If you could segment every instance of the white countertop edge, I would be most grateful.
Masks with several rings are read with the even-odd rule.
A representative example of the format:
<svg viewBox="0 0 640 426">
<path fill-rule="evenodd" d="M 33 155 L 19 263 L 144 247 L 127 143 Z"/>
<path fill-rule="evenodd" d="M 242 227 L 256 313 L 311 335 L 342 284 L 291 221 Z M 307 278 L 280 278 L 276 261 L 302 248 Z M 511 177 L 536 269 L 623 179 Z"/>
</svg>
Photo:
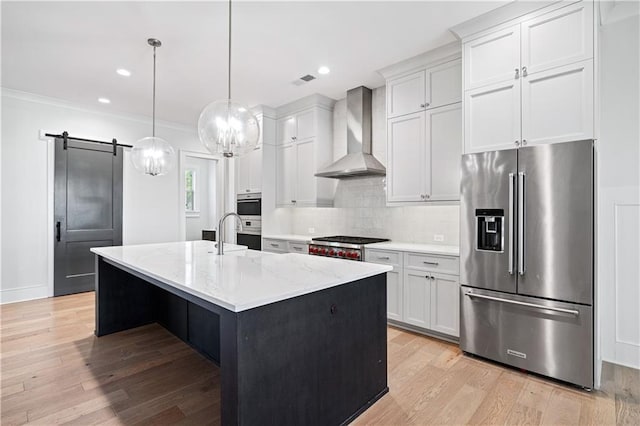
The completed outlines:
<svg viewBox="0 0 640 426">
<path fill-rule="evenodd" d="M 388 272 L 394 269 L 390 266 L 386 265 L 369 263 L 369 265 L 374 266 L 376 270 L 361 274 L 357 274 L 349 277 L 347 281 L 339 279 L 317 286 L 289 292 L 272 297 L 256 300 L 249 303 L 234 305 L 206 294 L 180 284 L 163 277 L 157 275 L 145 269 L 100 252 L 100 248 L 91 248 L 90 251 L 115 263 L 126 267 L 168 285 L 178 289 L 188 294 L 192 295 L 236 313 L 254 308 L 259 307 L 322 290 Z M 302 254 L 290 253 L 286 255 L 301 256 L 308 256 Z M 278 255 L 272 253 L 260 252 L 265 255 Z"/>
<path fill-rule="evenodd" d="M 414 243 L 409 243 L 389 241 L 388 242 L 384 242 L 369 244 L 365 245 L 365 250 L 369 249 L 392 250 L 406 252 L 451 256 L 458 257 L 459 255 L 459 246 L 437 245 Z"/>
</svg>

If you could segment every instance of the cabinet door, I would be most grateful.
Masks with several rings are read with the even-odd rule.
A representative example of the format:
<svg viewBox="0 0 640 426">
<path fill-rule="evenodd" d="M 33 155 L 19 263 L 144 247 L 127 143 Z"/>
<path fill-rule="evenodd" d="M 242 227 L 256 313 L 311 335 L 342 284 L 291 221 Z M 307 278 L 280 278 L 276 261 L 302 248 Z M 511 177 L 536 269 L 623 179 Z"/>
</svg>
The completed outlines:
<svg viewBox="0 0 640 426">
<path fill-rule="evenodd" d="M 310 110 L 308 111 L 302 112 L 296 115 L 296 132 L 295 137 L 296 141 L 306 140 L 307 139 L 314 138 L 316 135 L 315 110 Z"/>
<path fill-rule="evenodd" d="M 406 270 L 404 274 L 404 322 L 424 328 L 430 328 L 431 290 L 430 280 L 425 272 Z"/>
<path fill-rule="evenodd" d="M 295 206 L 313 206 L 316 202 L 316 178 L 314 174 L 316 170 L 315 161 L 315 141 L 313 139 L 302 142 L 296 142 L 297 158 L 296 174 L 295 178 L 296 190 Z"/>
<path fill-rule="evenodd" d="M 464 43 L 464 55 L 465 59 L 464 72 L 465 90 L 476 88 L 499 82 L 512 81 L 516 79 L 516 69 L 519 76 L 520 64 L 520 24 L 507 28 Z"/>
<path fill-rule="evenodd" d="M 466 153 L 508 149 L 518 147 L 515 143 L 520 140 L 520 126 L 521 122 L 520 109 L 520 80 L 515 80 L 504 83 L 500 83 L 465 92 L 464 115 L 464 136 Z"/>
<path fill-rule="evenodd" d="M 454 104 L 426 111 L 426 136 L 431 153 L 430 169 L 429 173 L 431 185 L 429 195 L 429 200 L 459 200 L 460 186 L 460 166 L 462 151 L 462 110 L 461 103 Z"/>
<path fill-rule="evenodd" d="M 236 157 L 236 174 L 237 178 L 236 182 L 237 186 L 236 191 L 238 194 L 251 192 L 250 185 L 251 153 L 240 157 Z"/>
<path fill-rule="evenodd" d="M 431 291 L 430 328 L 435 331 L 445 334 L 457 337 L 459 336 L 459 281 L 457 276 L 433 274 L 431 281 Z"/>
<path fill-rule="evenodd" d="M 522 23 L 521 32 L 522 38 L 521 42 L 522 48 L 521 53 L 522 57 L 521 64 L 526 71 L 523 76 L 576 62 L 593 58 L 594 54 L 593 45 L 593 2 L 580 2 L 579 3 L 564 7 Z"/>
<path fill-rule="evenodd" d="M 250 168 L 248 171 L 248 184 L 249 192 L 260 192 L 262 185 L 262 146 L 260 146 L 255 149 L 248 155 Z"/>
<path fill-rule="evenodd" d="M 425 109 L 425 81 L 426 71 L 421 71 L 409 75 L 388 81 L 387 86 L 387 118 L 400 116 Z"/>
<path fill-rule="evenodd" d="M 277 120 L 277 128 L 276 132 L 277 134 L 276 138 L 277 144 L 285 144 L 292 143 L 296 135 L 296 116 L 290 116 Z"/>
<path fill-rule="evenodd" d="M 423 201 L 426 193 L 426 186 L 425 159 L 426 155 L 425 138 L 425 112 L 420 112 L 388 120 L 388 142 L 387 193 L 387 202 Z"/>
<path fill-rule="evenodd" d="M 434 108 L 462 101 L 462 87 L 461 60 L 455 60 L 427 70 L 426 73 L 426 108 Z"/>
<path fill-rule="evenodd" d="M 393 320 L 402 321 L 403 317 L 403 294 L 402 275 L 395 267 L 394 270 L 387 273 L 387 318 Z"/>
<path fill-rule="evenodd" d="M 276 163 L 277 167 L 276 172 L 276 195 L 277 205 L 282 206 L 293 205 L 295 202 L 295 186 L 297 166 L 296 155 L 296 148 L 294 144 L 289 144 L 276 147 Z"/>
<path fill-rule="evenodd" d="M 523 143 L 532 144 L 553 143 L 584 139 L 592 139 L 594 135 L 593 123 L 594 119 L 593 95 L 594 91 L 593 70 L 593 60 L 588 60 L 530 75 L 522 79 L 522 133 Z"/>
</svg>

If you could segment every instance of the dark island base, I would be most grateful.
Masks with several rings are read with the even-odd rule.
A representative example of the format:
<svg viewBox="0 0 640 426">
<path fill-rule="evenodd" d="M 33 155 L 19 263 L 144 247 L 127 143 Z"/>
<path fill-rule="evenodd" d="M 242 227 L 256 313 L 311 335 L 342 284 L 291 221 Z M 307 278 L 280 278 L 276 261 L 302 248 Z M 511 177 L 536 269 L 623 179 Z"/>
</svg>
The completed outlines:
<svg viewBox="0 0 640 426">
<path fill-rule="evenodd" d="M 223 425 L 279 424 L 334 425 L 349 423 L 387 392 L 386 299 L 386 273 L 324 290 L 236 313 L 225 309 L 139 273 L 96 256 L 96 335 L 100 336 L 156 322 L 221 366 L 221 415 Z"/>
</svg>

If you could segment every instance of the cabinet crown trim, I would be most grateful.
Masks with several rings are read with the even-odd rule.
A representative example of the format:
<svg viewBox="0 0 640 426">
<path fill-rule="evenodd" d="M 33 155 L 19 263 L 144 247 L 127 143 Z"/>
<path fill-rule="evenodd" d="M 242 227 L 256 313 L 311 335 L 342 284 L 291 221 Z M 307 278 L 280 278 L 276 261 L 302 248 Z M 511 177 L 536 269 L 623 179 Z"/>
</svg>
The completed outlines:
<svg viewBox="0 0 640 426">
<path fill-rule="evenodd" d="M 379 70 L 378 71 L 386 80 L 416 71 L 434 66 L 461 58 L 461 44 L 458 40 L 445 45 L 393 64 Z"/>
<path fill-rule="evenodd" d="M 515 1 L 502 6 L 457 25 L 450 28 L 449 31 L 461 41 L 473 35 L 524 16 L 541 10 L 553 4 L 557 4 L 558 7 L 562 7 L 580 0 L 544 0 L 546 1 L 527 2 Z"/>
<path fill-rule="evenodd" d="M 332 112 L 335 104 L 336 100 L 327 97 L 319 94 L 313 94 L 294 101 L 276 108 L 276 115 L 278 119 L 304 110 L 316 107 L 322 109 Z"/>
</svg>

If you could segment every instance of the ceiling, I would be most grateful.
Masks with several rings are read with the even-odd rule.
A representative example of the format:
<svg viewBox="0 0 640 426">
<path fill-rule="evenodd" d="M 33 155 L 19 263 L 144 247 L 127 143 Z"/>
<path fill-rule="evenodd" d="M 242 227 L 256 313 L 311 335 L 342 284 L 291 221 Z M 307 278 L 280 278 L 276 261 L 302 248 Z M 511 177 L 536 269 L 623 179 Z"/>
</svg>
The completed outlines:
<svg viewBox="0 0 640 426">
<path fill-rule="evenodd" d="M 149 116 L 151 111 L 152 49 L 146 42 L 148 37 L 159 38 L 164 45 L 157 50 L 157 118 L 195 126 L 201 109 L 212 100 L 226 98 L 227 56 L 227 2 L 12 2 L 2 1 L 2 87 L 66 100 L 88 106 L 114 111 Z M 352 2 L 243 2 L 233 4 L 233 28 L 232 99 L 248 105 L 264 104 L 274 107 L 313 93 L 318 93 L 337 99 L 344 97 L 347 89 L 361 85 L 377 87 L 385 83 L 376 70 L 452 41 L 448 28 L 502 5 L 506 1 Z M 309 72 L 319 78 L 299 87 L 291 83 Z M 330 67 L 331 74 L 319 76 L 316 71 L 321 64 Z M 132 71 L 131 77 L 118 76 L 114 70 L 121 67 Z M 110 98 L 111 105 L 99 106 L 97 97 Z"/>
</svg>

